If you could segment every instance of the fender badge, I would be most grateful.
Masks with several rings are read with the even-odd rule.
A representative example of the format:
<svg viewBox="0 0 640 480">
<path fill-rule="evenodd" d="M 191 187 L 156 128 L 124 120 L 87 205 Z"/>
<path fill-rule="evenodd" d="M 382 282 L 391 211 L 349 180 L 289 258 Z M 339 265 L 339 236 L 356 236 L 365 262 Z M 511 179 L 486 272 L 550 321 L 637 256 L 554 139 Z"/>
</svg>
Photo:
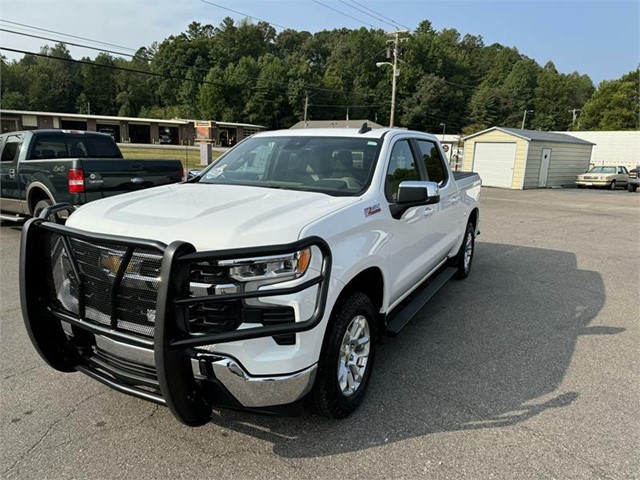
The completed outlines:
<svg viewBox="0 0 640 480">
<path fill-rule="evenodd" d="M 367 217 L 378 213 L 381 211 L 380 204 L 375 204 L 373 205 L 365 208 L 364 211 L 365 217 Z"/>
</svg>

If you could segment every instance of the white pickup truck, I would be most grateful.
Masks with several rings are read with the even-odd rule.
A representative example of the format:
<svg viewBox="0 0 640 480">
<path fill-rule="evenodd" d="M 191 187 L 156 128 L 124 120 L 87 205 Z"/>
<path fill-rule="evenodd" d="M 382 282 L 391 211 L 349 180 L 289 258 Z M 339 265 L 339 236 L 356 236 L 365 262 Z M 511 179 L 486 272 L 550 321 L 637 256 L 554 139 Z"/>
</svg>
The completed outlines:
<svg viewBox="0 0 640 480">
<path fill-rule="evenodd" d="M 23 317 L 32 342 L 47 364 L 63 372 L 80 371 L 119 391 L 168 406 L 178 420 L 193 427 L 210 421 L 212 405 L 283 414 L 300 408 L 304 398 L 322 414 L 335 418 L 345 417 L 361 403 L 371 375 L 376 347 L 384 334 L 396 334 L 451 277 L 465 278 L 470 270 L 479 223 L 480 178 L 474 173 L 453 174 L 445 161 L 441 145 L 433 135 L 398 129 L 372 130 L 365 125 L 361 129 L 293 130 L 260 133 L 243 141 L 190 181 L 106 198 L 81 207 L 62 225 L 47 219 L 68 207 L 62 204 L 47 209 L 23 227 L 20 280 Z"/>
</svg>

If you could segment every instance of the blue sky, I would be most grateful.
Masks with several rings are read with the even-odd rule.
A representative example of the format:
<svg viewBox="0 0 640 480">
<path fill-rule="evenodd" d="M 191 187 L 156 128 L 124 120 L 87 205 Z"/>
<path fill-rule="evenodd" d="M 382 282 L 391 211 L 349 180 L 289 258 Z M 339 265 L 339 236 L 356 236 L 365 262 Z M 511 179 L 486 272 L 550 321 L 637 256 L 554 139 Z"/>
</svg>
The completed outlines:
<svg viewBox="0 0 640 480">
<path fill-rule="evenodd" d="M 423 18 L 431 21 L 435 29 L 454 28 L 463 34 L 481 35 L 487 45 L 496 42 L 516 48 L 542 65 L 551 59 L 563 74 L 575 71 L 588 74 L 596 85 L 603 80 L 617 78 L 640 65 L 640 1 L 543 0 L 531 1 L 517 0 L 483 1 L 356 0 L 360 4 L 413 29 Z M 0 18 L 135 48 L 180 32 L 193 20 L 216 25 L 227 15 L 240 20 L 242 16 L 196 0 L 21 0 L 19 8 L 8 9 L 2 0 Z M 287 27 L 311 31 L 344 27 L 359 28 L 366 22 L 378 28 L 392 28 L 348 6 L 359 6 L 348 0 L 318 0 L 359 20 L 350 19 L 311 0 L 211 0 L 211 2 Z M 0 45 L 34 51 L 45 42 L 0 32 Z M 96 54 L 87 50 L 71 49 L 74 56 Z M 15 28 L 5 24 L 2 28 Z"/>
</svg>

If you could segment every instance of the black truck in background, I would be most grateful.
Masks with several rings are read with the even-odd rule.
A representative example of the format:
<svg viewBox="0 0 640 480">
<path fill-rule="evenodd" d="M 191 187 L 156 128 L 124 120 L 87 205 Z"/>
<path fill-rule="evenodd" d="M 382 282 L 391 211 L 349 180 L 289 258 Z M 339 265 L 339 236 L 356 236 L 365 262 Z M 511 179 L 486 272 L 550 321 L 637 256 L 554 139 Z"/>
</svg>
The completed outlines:
<svg viewBox="0 0 640 480">
<path fill-rule="evenodd" d="M 33 130 L 0 134 L 0 220 L 17 220 L 25 216 L 38 216 L 46 207 L 59 203 L 68 203 L 76 207 L 98 199 L 132 191 L 182 181 L 185 174 L 180 160 L 125 160 L 112 137 L 103 133 L 63 130 Z"/>
</svg>

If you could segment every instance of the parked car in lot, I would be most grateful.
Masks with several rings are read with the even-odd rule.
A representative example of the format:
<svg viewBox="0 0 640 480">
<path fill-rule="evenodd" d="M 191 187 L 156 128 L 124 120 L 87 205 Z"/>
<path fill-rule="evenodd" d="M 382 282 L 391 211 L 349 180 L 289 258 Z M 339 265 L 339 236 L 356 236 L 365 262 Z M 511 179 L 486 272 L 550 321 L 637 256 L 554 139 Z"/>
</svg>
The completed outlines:
<svg viewBox="0 0 640 480">
<path fill-rule="evenodd" d="M 434 135 L 400 129 L 370 129 L 364 126 L 360 129 L 292 130 L 259 133 L 244 140 L 188 182 L 135 192 L 91 203 L 72 213 L 64 227 L 37 217 L 23 227 L 20 284 L 24 320 L 32 342 L 44 360 L 55 369 L 65 372 L 80 371 L 119 391 L 168 406 L 177 419 L 190 426 L 202 425 L 210 420 L 212 405 L 275 413 L 296 411 L 306 397 L 325 416 L 342 419 L 361 403 L 371 375 L 377 344 L 384 334 L 396 335 L 451 277 L 465 278 L 470 271 L 479 224 L 480 177 L 474 173 L 453 174 Z"/>
<path fill-rule="evenodd" d="M 183 174 L 182 163 L 178 160 L 125 160 L 114 140 L 109 134 L 91 132 L 60 130 L 32 130 L 34 131 L 13 132 L 0 135 L 0 173 L 1 177 L 0 218 L 4 220 L 17 220 L 25 216 L 36 216 L 47 207 L 63 201 L 76 207 L 98 199 L 130 191 L 181 181 Z"/>
<path fill-rule="evenodd" d="M 626 167 L 622 165 L 603 165 L 592 167 L 589 171 L 584 174 L 578 175 L 576 182 L 575 182 L 578 188 L 590 187 L 606 187 L 613 190 L 618 187 L 623 187 L 627 186 L 629 174 Z"/>
<path fill-rule="evenodd" d="M 640 184 L 640 166 L 636 166 L 636 168 L 630 170 L 629 173 L 627 188 L 629 192 L 635 192 Z"/>
</svg>

